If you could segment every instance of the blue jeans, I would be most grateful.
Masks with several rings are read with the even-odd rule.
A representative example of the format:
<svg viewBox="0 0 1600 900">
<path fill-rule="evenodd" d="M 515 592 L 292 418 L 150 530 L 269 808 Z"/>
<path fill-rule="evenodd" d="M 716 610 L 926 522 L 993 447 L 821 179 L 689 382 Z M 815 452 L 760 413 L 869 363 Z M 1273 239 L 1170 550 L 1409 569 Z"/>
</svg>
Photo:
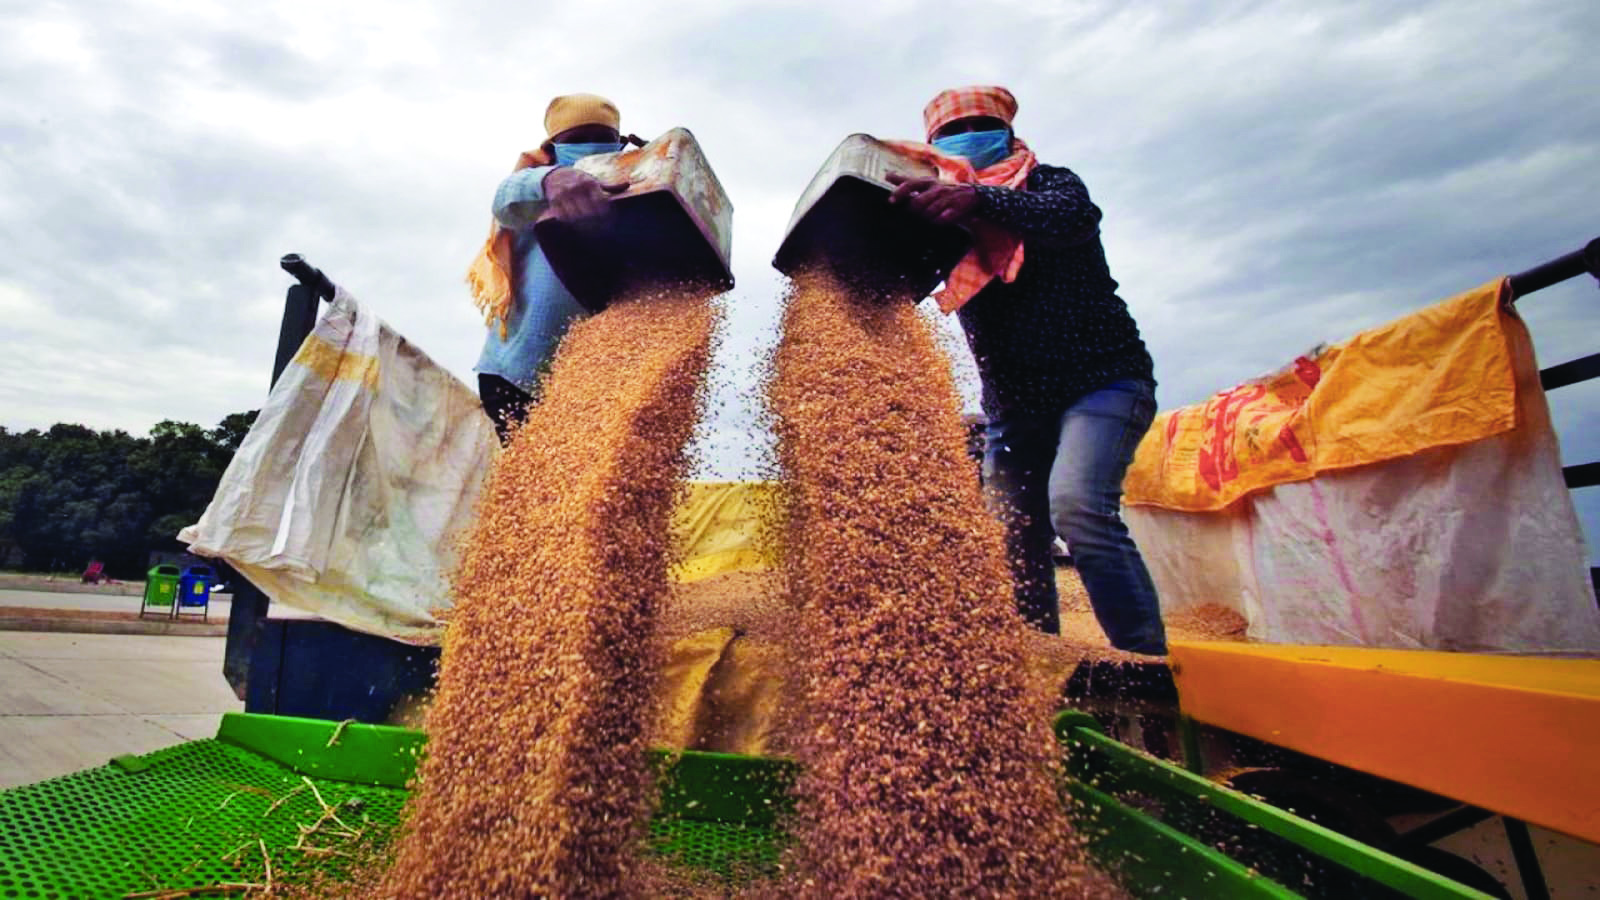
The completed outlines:
<svg viewBox="0 0 1600 900">
<path fill-rule="evenodd" d="M 1120 517 L 1121 483 L 1139 442 L 1156 413 L 1153 386 L 1142 380 L 1125 380 L 1087 394 L 1059 416 L 1013 415 L 991 422 L 986 431 L 984 478 L 990 502 L 1005 523 L 1019 612 L 1035 626 L 1049 633 L 1059 633 L 1059 606 L 1051 548 L 1057 534 L 1065 541 L 1087 590 L 1097 620 L 1115 648 L 1146 654 L 1165 654 L 1166 640 L 1155 587 L 1139 552 Z"/>
</svg>

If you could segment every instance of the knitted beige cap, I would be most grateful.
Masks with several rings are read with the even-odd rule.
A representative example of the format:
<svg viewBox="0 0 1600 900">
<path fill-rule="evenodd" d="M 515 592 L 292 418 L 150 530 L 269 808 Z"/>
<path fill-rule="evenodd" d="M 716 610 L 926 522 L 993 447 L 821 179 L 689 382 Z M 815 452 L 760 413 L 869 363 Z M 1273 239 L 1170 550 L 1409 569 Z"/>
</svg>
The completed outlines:
<svg viewBox="0 0 1600 900">
<path fill-rule="evenodd" d="M 548 106 L 544 120 L 547 131 L 547 140 L 569 129 L 584 125 L 601 125 L 620 130 L 620 115 L 617 108 L 611 101 L 597 95 L 580 93 L 555 97 Z"/>
</svg>

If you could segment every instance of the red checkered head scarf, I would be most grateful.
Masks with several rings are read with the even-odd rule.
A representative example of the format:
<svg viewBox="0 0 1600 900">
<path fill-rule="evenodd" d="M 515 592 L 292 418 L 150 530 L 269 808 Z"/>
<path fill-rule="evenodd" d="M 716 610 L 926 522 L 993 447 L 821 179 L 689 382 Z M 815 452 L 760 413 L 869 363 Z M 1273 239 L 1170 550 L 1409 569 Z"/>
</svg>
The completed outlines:
<svg viewBox="0 0 1600 900">
<path fill-rule="evenodd" d="M 972 117 L 990 117 L 1000 119 L 1010 126 L 1017 112 L 1018 104 L 1013 94 L 1002 86 L 970 86 L 943 91 L 927 104 L 923 111 L 923 115 L 927 140 L 931 142 L 939 128 L 955 120 Z"/>
<path fill-rule="evenodd" d="M 973 247 L 947 276 L 944 288 L 933 295 L 943 313 L 953 313 L 996 278 L 1008 283 L 1016 279 L 1025 257 L 1022 239 L 997 226 L 983 221 L 971 221 L 968 226 L 974 237 Z M 933 165 L 941 181 L 959 184 L 977 184 L 1022 190 L 1038 161 L 1029 147 L 1013 131 L 1010 156 L 984 169 L 976 171 L 967 159 L 943 154 L 930 145 L 907 142 L 891 142 L 892 146 L 911 157 Z M 973 86 L 942 91 L 924 108 L 923 115 L 929 142 L 940 128 L 957 119 L 981 116 L 998 118 L 1010 126 L 1019 105 L 1010 91 L 1000 86 Z"/>
</svg>

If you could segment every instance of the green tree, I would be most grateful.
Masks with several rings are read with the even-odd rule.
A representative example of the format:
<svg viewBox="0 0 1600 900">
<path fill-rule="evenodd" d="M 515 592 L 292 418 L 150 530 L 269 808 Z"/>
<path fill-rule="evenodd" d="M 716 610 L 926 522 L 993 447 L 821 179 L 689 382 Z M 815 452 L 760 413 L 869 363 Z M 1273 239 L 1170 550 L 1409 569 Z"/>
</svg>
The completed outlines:
<svg viewBox="0 0 1600 900">
<path fill-rule="evenodd" d="M 238 449 L 244 438 L 259 416 L 259 409 L 241 413 L 232 413 L 225 417 L 211 432 L 212 441 L 218 447 L 226 450 L 231 458 L 231 454 Z"/>
<path fill-rule="evenodd" d="M 180 549 L 175 532 L 198 519 L 257 413 L 232 413 L 210 430 L 189 423 L 166 421 L 156 424 L 148 438 L 136 438 L 122 431 L 95 431 L 80 425 L 61 423 L 45 431 L 13 432 L 0 427 L 0 564 L 20 563 L 28 568 L 67 571 L 79 569 L 91 559 L 100 559 L 112 573 L 128 577 L 142 572 L 151 549 Z"/>
</svg>

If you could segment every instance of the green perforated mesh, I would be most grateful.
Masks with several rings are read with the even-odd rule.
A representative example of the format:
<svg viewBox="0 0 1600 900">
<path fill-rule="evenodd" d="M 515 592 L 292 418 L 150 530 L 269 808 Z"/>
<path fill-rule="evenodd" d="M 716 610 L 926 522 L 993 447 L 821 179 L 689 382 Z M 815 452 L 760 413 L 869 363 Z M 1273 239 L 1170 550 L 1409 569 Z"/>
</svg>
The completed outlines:
<svg viewBox="0 0 1600 900">
<path fill-rule="evenodd" d="M 267 866 L 258 841 L 265 844 L 276 874 L 316 868 L 337 871 L 347 858 L 328 856 L 316 861 L 288 848 L 296 842 L 298 825 L 315 823 L 323 808 L 298 775 L 254 754 L 210 739 L 175 746 L 129 761 L 0 792 L 0 898 L 66 898 L 120 896 L 128 892 L 208 886 L 226 882 L 261 883 Z M 341 819 L 370 838 L 383 839 L 392 829 L 404 800 L 404 790 L 321 781 L 315 783 L 325 802 L 339 809 Z M 283 803 L 267 813 L 274 802 L 287 796 Z"/>
<path fill-rule="evenodd" d="M 673 864 L 731 881 L 740 882 L 774 873 L 782 845 L 782 836 L 771 828 L 662 817 L 658 817 L 650 825 L 652 850 Z"/>
<path fill-rule="evenodd" d="M 201 740 L 33 785 L 0 791 L 0 900 L 49 898 L 120 897 L 129 892 L 202 887 L 228 883 L 262 883 L 266 873 L 260 844 L 264 844 L 278 882 L 320 872 L 335 878 L 350 859 L 336 856 L 310 857 L 294 849 L 298 827 L 316 822 L 323 808 L 298 774 L 251 752 L 214 740 Z M 724 878 L 744 879 L 772 868 L 780 847 L 772 830 L 662 817 L 650 825 L 652 847 L 672 863 Z M 340 818 L 364 835 L 362 843 L 369 855 L 391 836 L 405 798 L 404 790 L 313 779 L 323 801 L 338 809 Z M 346 841 L 313 839 L 312 843 L 364 852 Z"/>
</svg>

